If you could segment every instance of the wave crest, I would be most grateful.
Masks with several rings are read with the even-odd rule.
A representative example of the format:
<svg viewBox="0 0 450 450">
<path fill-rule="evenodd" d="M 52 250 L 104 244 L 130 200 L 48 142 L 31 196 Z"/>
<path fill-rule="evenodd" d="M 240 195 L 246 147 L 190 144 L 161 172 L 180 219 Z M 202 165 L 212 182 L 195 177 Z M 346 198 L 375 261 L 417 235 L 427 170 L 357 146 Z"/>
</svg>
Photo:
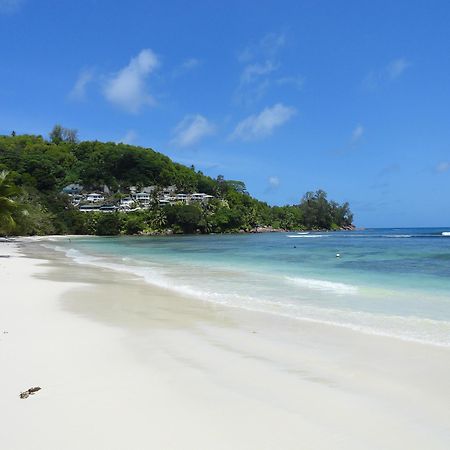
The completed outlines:
<svg viewBox="0 0 450 450">
<path fill-rule="evenodd" d="M 358 288 L 359 287 L 343 283 L 314 279 L 303 278 L 299 277 L 285 277 L 289 282 L 308 289 L 324 291 L 331 292 L 342 295 L 349 294 L 355 294 L 358 292 Z"/>
</svg>

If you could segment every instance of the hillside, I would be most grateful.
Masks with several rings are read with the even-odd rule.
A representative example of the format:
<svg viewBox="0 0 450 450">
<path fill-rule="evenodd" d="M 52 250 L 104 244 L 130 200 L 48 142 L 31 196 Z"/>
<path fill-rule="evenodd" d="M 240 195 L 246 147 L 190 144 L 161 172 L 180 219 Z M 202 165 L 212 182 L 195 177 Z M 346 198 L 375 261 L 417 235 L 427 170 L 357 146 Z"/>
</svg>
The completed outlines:
<svg viewBox="0 0 450 450">
<path fill-rule="evenodd" d="M 37 234 L 93 234 L 106 235 L 168 232 L 183 233 L 235 232 L 267 227 L 290 230 L 315 229 L 335 229 L 351 227 L 353 217 L 347 202 L 341 205 L 327 199 L 325 191 L 307 192 L 298 205 L 271 206 L 248 195 L 244 183 L 219 176 L 214 179 L 196 170 L 174 162 L 166 156 L 151 149 L 109 142 L 88 141 L 78 142 L 74 131 L 55 126 L 48 141 L 41 136 L 23 135 L 0 136 L 0 171 L 5 171 L 2 183 L 7 196 L 14 202 L 0 212 L 3 217 L 0 234 L 32 235 Z M 62 191 L 70 184 L 78 184 L 82 190 L 80 198 L 86 202 L 88 192 L 103 193 L 105 209 L 93 208 L 92 212 L 83 212 L 74 198 Z M 137 202 L 134 208 L 119 210 L 124 198 L 135 201 L 134 193 L 145 188 L 154 193 L 146 204 Z M 165 201 L 161 193 L 170 187 L 174 194 Z M 193 201 L 196 197 L 194 193 L 204 194 L 208 201 Z"/>
</svg>

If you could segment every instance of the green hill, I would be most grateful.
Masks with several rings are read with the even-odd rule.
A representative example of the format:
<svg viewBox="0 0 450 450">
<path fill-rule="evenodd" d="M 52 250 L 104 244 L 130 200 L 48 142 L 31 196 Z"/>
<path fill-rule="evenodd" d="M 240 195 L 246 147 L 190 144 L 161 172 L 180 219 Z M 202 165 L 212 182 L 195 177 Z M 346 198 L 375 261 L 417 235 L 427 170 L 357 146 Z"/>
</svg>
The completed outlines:
<svg viewBox="0 0 450 450">
<path fill-rule="evenodd" d="M 350 227 L 353 218 L 347 203 L 340 205 L 327 199 L 326 192 L 320 191 L 306 193 L 298 205 L 272 206 L 251 197 L 247 192 L 244 182 L 224 179 L 221 175 L 214 179 L 196 170 L 174 162 L 166 156 L 151 149 L 109 142 L 88 141 L 77 142 L 75 132 L 56 126 L 48 141 L 41 136 L 23 135 L 0 136 L 0 171 L 8 172 L 2 183 L 10 186 L 7 196 L 14 202 L 14 207 L 1 207 L 1 179 L 0 184 L 0 234 L 34 235 L 39 234 L 131 234 L 171 231 L 189 233 L 229 232 L 246 231 L 267 227 L 293 230 L 312 229 L 335 229 Z M 156 191 L 168 186 L 174 186 L 177 192 L 189 194 L 196 192 L 208 194 L 214 197 L 206 203 L 185 204 L 181 202 L 163 205 L 156 200 L 147 208 L 131 212 L 80 212 L 68 195 L 62 193 L 62 189 L 73 182 L 83 186 L 85 191 L 109 191 L 105 201 L 111 205 L 118 204 L 121 198 L 129 194 L 131 187 L 155 186 Z"/>
</svg>

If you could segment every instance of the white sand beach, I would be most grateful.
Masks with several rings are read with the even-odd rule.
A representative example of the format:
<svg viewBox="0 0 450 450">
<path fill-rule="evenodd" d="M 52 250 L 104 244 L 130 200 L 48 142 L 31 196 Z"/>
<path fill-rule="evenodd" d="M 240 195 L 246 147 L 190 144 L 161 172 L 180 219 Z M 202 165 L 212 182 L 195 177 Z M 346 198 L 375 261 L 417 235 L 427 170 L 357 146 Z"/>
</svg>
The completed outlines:
<svg viewBox="0 0 450 450">
<path fill-rule="evenodd" d="M 450 349 L 364 334 L 340 328 L 225 307 L 176 296 L 170 291 L 155 288 L 130 275 L 78 265 L 61 255 L 22 240 L 15 243 L 0 243 L 0 262 L 0 448 L 7 450 L 138 450 L 142 449 L 179 450 L 353 449 L 358 450 L 447 450 L 450 445 Z M 41 386 L 40 391 L 26 399 L 19 399 L 19 393 L 33 386 Z"/>
</svg>

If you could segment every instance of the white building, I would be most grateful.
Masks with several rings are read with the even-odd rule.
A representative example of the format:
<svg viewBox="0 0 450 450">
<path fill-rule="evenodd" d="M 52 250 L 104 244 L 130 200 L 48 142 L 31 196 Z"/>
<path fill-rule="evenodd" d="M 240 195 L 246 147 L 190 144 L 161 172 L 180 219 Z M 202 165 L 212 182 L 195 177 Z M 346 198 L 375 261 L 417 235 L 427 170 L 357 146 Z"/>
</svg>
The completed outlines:
<svg viewBox="0 0 450 450">
<path fill-rule="evenodd" d="M 96 212 L 100 211 L 100 207 L 96 205 L 83 205 L 79 206 L 79 211 L 84 212 Z"/>
<path fill-rule="evenodd" d="M 191 201 L 200 202 L 206 202 L 210 200 L 212 198 L 214 198 L 215 197 L 204 193 L 192 193 L 190 197 Z"/>
<path fill-rule="evenodd" d="M 90 195 L 89 193 L 86 199 L 88 202 L 95 203 L 100 202 L 105 200 L 105 197 L 101 194 L 95 193 L 91 193 Z"/>
<path fill-rule="evenodd" d="M 133 196 L 134 200 L 140 203 L 148 204 L 149 203 L 151 199 L 151 195 L 147 193 L 144 192 L 134 193 Z"/>
<path fill-rule="evenodd" d="M 189 195 L 184 193 L 179 193 L 174 196 L 175 201 L 187 202 L 189 198 Z"/>
<path fill-rule="evenodd" d="M 71 201 L 72 205 L 77 206 L 78 206 L 80 202 L 84 199 L 84 196 L 79 194 L 72 194 L 74 195 L 69 194 L 71 198 Z"/>
<path fill-rule="evenodd" d="M 118 207 L 114 205 L 102 205 L 104 206 L 100 206 L 99 210 L 102 212 L 114 212 L 118 210 Z"/>
<path fill-rule="evenodd" d="M 182 203 L 189 204 L 192 202 L 201 202 L 206 203 L 211 199 L 215 197 L 204 193 L 195 193 L 191 194 L 181 193 L 176 194 L 162 194 L 159 198 L 159 205 L 174 204 L 182 202 Z"/>
</svg>

